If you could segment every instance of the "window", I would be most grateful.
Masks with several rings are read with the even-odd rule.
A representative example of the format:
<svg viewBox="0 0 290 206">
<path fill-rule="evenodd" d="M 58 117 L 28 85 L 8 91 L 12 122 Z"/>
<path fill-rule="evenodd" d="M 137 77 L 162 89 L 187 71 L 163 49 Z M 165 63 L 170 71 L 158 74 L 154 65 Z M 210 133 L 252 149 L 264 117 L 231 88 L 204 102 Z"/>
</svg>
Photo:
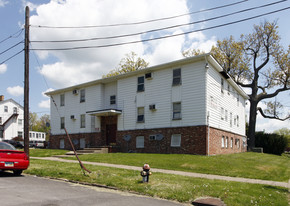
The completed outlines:
<svg viewBox="0 0 290 206">
<path fill-rule="evenodd" d="M 226 137 L 225 142 L 225 147 L 228 148 L 228 137 Z"/>
<path fill-rule="evenodd" d="M 238 149 L 239 147 L 240 149 L 240 139 L 235 139 L 235 143 Z"/>
<path fill-rule="evenodd" d="M 225 146 L 225 140 L 224 136 L 222 136 L 221 141 L 221 147 L 224 148 Z"/>
<path fill-rule="evenodd" d="M 180 68 L 178 69 L 174 69 L 173 72 L 173 81 L 172 85 L 175 86 L 176 85 L 180 85 L 181 83 L 181 69 Z"/>
<path fill-rule="evenodd" d="M 177 120 L 181 119 L 181 103 L 179 102 L 175 103 L 173 103 L 173 120 Z"/>
<path fill-rule="evenodd" d="M 225 79 L 221 78 L 221 93 L 224 93 L 224 80 Z"/>
<path fill-rule="evenodd" d="M 85 119 L 86 121 L 85 116 L 85 114 L 81 114 L 83 115 L 80 115 L 80 128 L 85 128 L 86 123 Z"/>
<path fill-rule="evenodd" d="M 230 147 L 233 148 L 233 138 L 231 138 Z"/>
<path fill-rule="evenodd" d="M 230 87 L 229 83 L 227 88 L 228 92 L 228 95 L 230 95 Z"/>
<path fill-rule="evenodd" d="M 138 92 L 143 92 L 145 90 L 144 87 L 144 76 L 142 76 L 138 77 L 137 93 Z"/>
<path fill-rule="evenodd" d="M 230 113 L 230 127 L 232 127 L 232 113 Z"/>
<path fill-rule="evenodd" d="M 22 119 L 18 119 L 18 125 L 20 125 L 21 127 L 22 123 Z"/>
<path fill-rule="evenodd" d="M 234 116 L 234 125 L 236 125 L 237 119 L 236 121 L 236 116 Z"/>
<path fill-rule="evenodd" d="M 36 137 L 38 140 L 39 135 L 40 134 L 36 133 Z"/>
<path fill-rule="evenodd" d="M 221 107 L 221 120 L 224 120 L 224 109 L 225 108 Z"/>
<path fill-rule="evenodd" d="M 116 104 L 116 95 L 112 95 L 111 97 L 110 95 L 110 104 L 112 105 Z"/>
<path fill-rule="evenodd" d="M 239 106 L 239 94 L 237 94 L 237 106 Z"/>
<path fill-rule="evenodd" d="M 18 113 L 18 111 L 17 107 L 13 107 L 13 113 L 16 114 Z"/>
<path fill-rule="evenodd" d="M 18 132 L 18 137 L 23 137 L 23 132 L 19 131 Z"/>
<path fill-rule="evenodd" d="M 136 139 L 136 148 L 144 148 L 144 136 L 137 136 Z"/>
<path fill-rule="evenodd" d="M 171 147 L 180 147 L 181 145 L 181 134 L 173 134 L 171 137 Z"/>
<path fill-rule="evenodd" d="M 80 100 L 81 104 L 83 102 L 85 102 L 85 89 L 81 89 L 83 90 L 80 90 Z"/>
<path fill-rule="evenodd" d="M 239 116 L 237 114 L 237 127 L 239 127 Z"/>
<path fill-rule="evenodd" d="M 4 112 L 8 112 L 8 106 L 4 106 Z"/>
<path fill-rule="evenodd" d="M 227 123 L 228 119 L 228 112 L 229 111 L 225 110 L 225 120 Z"/>
<path fill-rule="evenodd" d="M 0 124 L 2 124 L 2 117 L 0 117 Z"/>
<path fill-rule="evenodd" d="M 137 114 L 138 112 L 137 117 L 137 122 L 141 123 L 144 122 L 145 122 L 144 113 L 144 107 L 138 107 L 137 110 Z"/>
<path fill-rule="evenodd" d="M 60 106 L 64 106 L 65 104 L 65 96 L 66 95 L 62 94 L 60 96 Z"/>
<path fill-rule="evenodd" d="M 65 128 L 65 117 L 61 117 L 60 122 L 60 128 L 63 129 Z"/>
</svg>

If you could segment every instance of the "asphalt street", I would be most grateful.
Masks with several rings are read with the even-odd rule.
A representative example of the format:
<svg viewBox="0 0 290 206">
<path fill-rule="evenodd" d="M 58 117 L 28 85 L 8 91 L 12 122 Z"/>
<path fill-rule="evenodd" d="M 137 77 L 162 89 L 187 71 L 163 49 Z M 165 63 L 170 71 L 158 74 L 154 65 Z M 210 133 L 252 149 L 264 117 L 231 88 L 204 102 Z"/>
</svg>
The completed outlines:
<svg viewBox="0 0 290 206">
<path fill-rule="evenodd" d="M 81 186 L 83 185 L 69 183 L 67 182 L 54 180 L 32 176 L 25 176 L 27 175 L 16 177 L 11 174 L 13 173 L 5 172 L 0 172 L 0 205 L 3 206 L 96 206 L 134 206 L 138 205 L 143 206 L 153 205 L 160 206 L 181 206 L 181 204 L 164 200 L 147 197 L 106 189 L 95 187 Z"/>
</svg>

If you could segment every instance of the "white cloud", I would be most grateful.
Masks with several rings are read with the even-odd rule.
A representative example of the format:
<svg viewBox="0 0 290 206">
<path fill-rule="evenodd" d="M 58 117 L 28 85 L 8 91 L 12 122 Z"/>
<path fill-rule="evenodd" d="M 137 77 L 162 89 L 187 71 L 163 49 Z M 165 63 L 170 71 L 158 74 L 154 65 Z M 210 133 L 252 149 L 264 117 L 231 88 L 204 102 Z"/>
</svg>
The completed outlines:
<svg viewBox="0 0 290 206">
<path fill-rule="evenodd" d="M 6 64 L 2 64 L 1 66 L 0 64 L 0 74 L 2 74 L 6 72 L 7 70 L 7 65 Z"/>
<path fill-rule="evenodd" d="M 46 100 L 44 100 L 39 103 L 38 106 L 39 108 L 43 108 L 48 109 L 50 108 L 50 99 Z"/>
<path fill-rule="evenodd" d="M 9 3 L 9 2 L 4 0 L 0 0 L 0 7 L 4 7 L 5 5 Z"/>
<path fill-rule="evenodd" d="M 45 93 L 50 92 L 55 90 L 51 88 L 47 89 L 46 91 L 42 92 L 42 96 L 46 98 L 50 98 L 46 95 L 45 94 Z"/>
<path fill-rule="evenodd" d="M 43 59 L 53 56 L 57 58 L 57 62 L 47 64 L 40 68 L 40 72 L 48 79 L 53 87 L 60 88 L 100 78 L 118 65 L 119 61 L 128 53 L 133 51 L 153 65 L 182 58 L 181 53 L 183 47 L 186 40 L 186 36 L 180 36 L 172 38 L 144 43 L 128 44 L 123 46 L 94 49 L 88 49 L 65 51 L 47 51 L 37 52 L 38 56 Z M 40 5 L 36 8 L 36 14 L 30 18 L 30 23 L 34 25 L 67 26 L 99 25 L 131 22 L 135 22 L 171 16 L 174 14 L 181 14 L 188 13 L 188 9 L 186 0 L 161 0 L 157 1 L 139 0 L 126 0 L 120 1 L 108 0 L 104 1 L 90 0 L 85 1 L 71 0 L 65 1 L 50 1 L 49 3 Z M 124 26 L 100 28 L 88 29 L 43 29 L 31 27 L 31 40 L 51 40 L 80 39 L 98 37 L 103 37 L 134 33 L 183 23 L 187 23 L 191 20 L 188 15 L 180 18 L 172 19 L 169 21 L 161 21 L 131 26 Z M 86 42 L 64 43 L 32 43 L 32 48 L 60 48 L 84 46 L 93 46 L 135 41 L 155 37 L 174 34 L 186 31 L 189 27 L 185 27 L 166 31 L 150 33 L 123 38 L 102 40 Z M 210 43 L 203 39 L 204 45 L 200 45 L 201 48 Z"/>
<path fill-rule="evenodd" d="M 20 96 L 24 94 L 24 88 L 20 86 L 15 86 L 13 87 L 8 87 L 7 90 L 8 93 L 13 96 Z"/>
</svg>

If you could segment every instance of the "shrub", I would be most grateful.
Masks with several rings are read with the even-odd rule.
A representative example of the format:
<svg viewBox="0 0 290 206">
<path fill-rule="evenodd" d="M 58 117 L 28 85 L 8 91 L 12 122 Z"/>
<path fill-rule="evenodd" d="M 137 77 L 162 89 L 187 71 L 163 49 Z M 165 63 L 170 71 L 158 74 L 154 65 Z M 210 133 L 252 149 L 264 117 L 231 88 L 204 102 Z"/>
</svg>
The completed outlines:
<svg viewBox="0 0 290 206">
<path fill-rule="evenodd" d="M 262 147 L 265 154 L 266 153 L 280 155 L 284 152 L 287 145 L 287 139 L 285 136 L 272 133 L 256 132 L 255 137 L 255 146 L 258 147 Z"/>
</svg>

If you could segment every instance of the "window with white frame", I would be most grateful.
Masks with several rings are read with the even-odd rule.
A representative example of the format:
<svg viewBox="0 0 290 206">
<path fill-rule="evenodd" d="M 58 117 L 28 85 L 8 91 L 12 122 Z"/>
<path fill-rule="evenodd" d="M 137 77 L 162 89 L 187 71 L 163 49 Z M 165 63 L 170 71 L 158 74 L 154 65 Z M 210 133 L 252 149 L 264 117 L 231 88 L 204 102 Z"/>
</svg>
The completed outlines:
<svg viewBox="0 0 290 206">
<path fill-rule="evenodd" d="M 234 125 L 236 125 L 237 119 L 235 114 L 234 117 Z"/>
<path fill-rule="evenodd" d="M 239 106 L 239 94 L 237 94 L 237 106 Z"/>
<path fill-rule="evenodd" d="M 225 142 L 225 147 L 228 148 L 228 137 L 226 137 Z"/>
<path fill-rule="evenodd" d="M 60 128 L 63 129 L 65 128 L 65 117 L 61 117 L 60 120 Z"/>
<path fill-rule="evenodd" d="M 221 147 L 224 148 L 225 146 L 225 138 L 226 137 L 222 136 L 221 141 Z"/>
<path fill-rule="evenodd" d="M 23 137 L 23 132 L 22 131 L 18 131 L 18 137 Z"/>
<path fill-rule="evenodd" d="M 179 69 L 174 69 L 173 72 L 173 81 L 172 85 L 174 86 L 179 85 L 181 85 L 181 68 L 177 68 Z"/>
<path fill-rule="evenodd" d="M 2 117 L 0 117 L 0 124 L 2 124 Z"/>
<path fill-rule="evenodd" d="M 137 136 L 136 139 L 136 148 L 144 148 L 144 136 Z"/>
<path fill-rule="evenodd" d="M 65 96 L 66 95 L 62 94 L 60 96 L 60 106 L 64 106 L 65 104 Z"/>
<path fill-rule="evenodd" d="M 21 127 L 22 123 L 22 119 L 18 119 L 18 125 L 20 125 Z"/>
<path fill-rule="evenodd" d="M 137 82 L 138 80 L 137 85 L 137 92 L 143 92 L 145 90 L 144 81 L 144 76 L 140 76 L 139 78 L 138 76 Z"/>
<path fill-rule="evenodd" d="M 237 115 L 237 127 L 239 127 L 239 115 Z"/>
<path fill-rule="evenodd" d="M 230 89 L 231 91 L 230 86 L 228 83 L 227 89 L 228 91 L 227 90 L 228 94 L 229 96 L 230 94 Z"/>
<path fill-rule="evenodd" d="M 181 118 L 181 102 L 176 102 L 174 103 L 173 104 L 173 118 L 172 116 L 173 120 L 180 120 Z"/>
<path fill-rule="evenodd" d="M 18 113 L 18 111 L 17 107 L 13 107 L 13 113 L 16 114 Z"/>
<path fill-rule="evenodd" d="M 81 89 L 83 90 L 80 90 L 80 103 L 85 102 L 85 89 Z"/>
<path fill-rule="evenodd" d="M 116 104 L 116 95 L 111 95 L 110 98 L 110 105 L 112 105 Z"/>
<path fill-rule="evenodd" d="M 231 148 L 233 148 L 233 138 L 231 138 L 230 145 Z"/>
<path fill-rule="evenodd" d="M 221 107 L 221 120 L 224 120 L 224 109 L 225 108 Z"/>
<path fill-rule="evenodd" d="M 228 110 L 225 110 L 225 120 L 227 123 L 228 119 Z"/>
<path fill-rule="evenodd" d="M 224 93 L 224 80 L 225 79 L 221 78 L 221 93 Z"/>
<path fill-rule="evenodd" d="M 86 119 L 85 114 L 81 114 L 80 117 L 80 128 L 85 128 L 86 126 Z"/>
<path fill-rule="evenodd" d="M 240 139 L 235 139 L 235 143 L 237 148 L 240 148 Z"/>
<path fill-rule="evenodd" d="M 232 111 L 230 114 L 230 127 L 232 127 Z"/>
<path fill-rule="evenodd" d="M 138 107 L 137 110 L 137 121 L 138 123 L 142 123 L 145 122 L 144 111 L 144 107 Z"/>
<path fill-rule="evenodd" d="M 4 112 L 8 112 L 8 106 L 4 106 Z"/>
<path fill-rule="evenodd" d="M 181 134 L 172 134 L 171 139 L 171 147 L 180 147 L 181 145 Z"/>
</svg>

